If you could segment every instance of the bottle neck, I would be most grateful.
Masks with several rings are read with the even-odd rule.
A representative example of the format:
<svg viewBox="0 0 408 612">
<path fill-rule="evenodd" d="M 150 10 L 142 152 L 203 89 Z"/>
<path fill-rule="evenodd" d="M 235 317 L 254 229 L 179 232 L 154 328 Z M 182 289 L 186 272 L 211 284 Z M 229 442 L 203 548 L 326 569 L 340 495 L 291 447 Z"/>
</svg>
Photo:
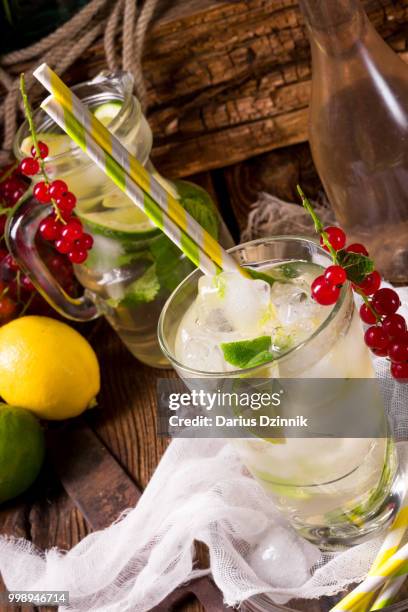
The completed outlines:
<svg viewBox="0 0 408 612">
<path fill-rule="evenodd" d="M 349 51 L 362 36 L 367 23 L 365 14 L 358 0 L 299 0 L 300 8 L 305 20 L 313 51 L 316 46 L 319 50 L 331 55 L 340 55 Z"/>
</svg>

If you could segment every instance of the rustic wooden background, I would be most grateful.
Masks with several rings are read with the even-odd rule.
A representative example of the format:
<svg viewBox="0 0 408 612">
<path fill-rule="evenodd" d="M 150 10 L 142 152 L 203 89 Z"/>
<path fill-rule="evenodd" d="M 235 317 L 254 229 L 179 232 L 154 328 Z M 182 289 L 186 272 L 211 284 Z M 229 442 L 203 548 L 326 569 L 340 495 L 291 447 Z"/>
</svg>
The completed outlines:
<svg viewBox="0 0 408 612">
<path fill-rule="evenodd" d="M 307 111 L 311 76 L 309 48 L 297 3 L 292 0 L 254 0 L 225 2 L 213 0 L 163 0 L 148 35 L 143 63 L 149 95 L 149 118 L 155 135 L 154 162 L 163 175 L 188 177 L 208 189 L 216 201 L 236 240 L 245 226 L 249 208 L 260 191 L 268 191 L 286 200 L 295 200 L 294 186 L 299 181 L 313 197 L 321 190 L 307 144 Z M 155 382 L 164 373 L 141 365 L 131 356 L 105 322 L 100 320 L 93 329 L 85 329 L 98 354 L 103 373 L 99 407 L 83 418 L 87 428 L 73 434 L 59 426 L 51 426 L 49 459 L 37 484 L 22 497 L 0 507 L 0 533 L 26 537 L 42 549 L 55 546 L 68 550 L 93 529 L 102 527 L 114 517 L 118 507 L 124 507 L 137 500 L 138 490 L 146 486 L 167 445 L 167 440 L 156 437 Z M 364 4 L 374 24 L 392 47 L 408 62 L 407 33 L 408 0 L 364 0 Z M 74 82 L 96 74 L 103 66 L 102 47 L 99 41 L 70 72 L 67 79 Z M 81 460 L 81 447 L 94 444 L 94 459 Z M 191 598 L 176 609 L 201 610 L 200 604 Z M 70 462 L 64 464 L 64 452 L 71 456 Z M 117 468 L 108 462 L 111 456 L 117 461 Z M 90 483 L 86 475 L 92 471 L 95 476 Z M 89 440 L 89 430 L 97 435 Z"/>
</svg>

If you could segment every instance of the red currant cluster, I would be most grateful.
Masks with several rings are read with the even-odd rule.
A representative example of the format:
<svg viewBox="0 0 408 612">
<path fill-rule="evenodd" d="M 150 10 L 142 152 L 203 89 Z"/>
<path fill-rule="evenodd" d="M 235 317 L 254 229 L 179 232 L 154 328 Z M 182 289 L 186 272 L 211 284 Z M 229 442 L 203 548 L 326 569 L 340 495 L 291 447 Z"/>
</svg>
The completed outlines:
<svg viewBox="0 0 408 612">
<path fill-rule="evenodd" d="M 23 274 L 18 265 L 6 248 L 4 236 L 5 227 L 8 215 L 13 207 L 28 188 L 28 184 L 23 176 L 19 173 L 18 164 L 14 163 L 0 169 L 0 326 L 25 313 L 50 315 L 53 311 L 38 293 L 28 277 Z M 52 272 L 66 291 L 72 295 L 77 293 L 72 266 L 64 256 L 57 254 L 43 243 L 39 243 L 40 254 L 47 266 Z"/>
<path fill-rule="evenodd" d="M 58 179 L 50 182 L 46 176 L 40 162 L 37 158 L 36 148 L 32 146 L 31 155 L 20 162 L 20 171 L 27 176 L 34 176 L 43 170 L 44 180 L 37 182 L 33 189 L 33 195 L 39 202 L 45 205 L 52 204 L 55 210 L 41 223 L 39 230 L 41 236 L 44 240 L 55 243 L 55 247 L 58 252 L 67 256 L 71 263 L 80 264 L 87 260 L 88 252 L 93 247 L 93 239 L 91 235 L 84 232 L 80 220 L 73 216 L 73 212 L 76 205 L 76 196 L 68 190 L 67 184 L 63 181 Z M 46 144 L 40 141 L 38 147 L 41 159 L 47 158 L 49 152 Z"/>
<path fill-rule="evenodd" d="M 10 208 L 15 205 L 28 188 L 28 185 L 19 172 L 17 164 L 10 164 L 0 170 L 0 209 L 5 208 Z M 0 214 L 0 235 L 3 233 L 7 217 L 7 214 Z"/>
<path fill-rule="evenodd" d="M 325 270 L 324 274 L 316 278 L 312 284 L 311 289 L 313 298 L 321 305 L 331 305 L 337 302 L 341 289 L 347 278 L 347 271 L 340 265 L 332 265 Z M 346 242 L 346 235 L 342 229 L 334 226 L 330 226 L 323 229 L 326 240 L 321 235 L 320 240 L 321 246 L 327 251 L 337 252 L 345 248 Z M 355 243 L 348 246 L 345 251 L 349 253 L 358 253 L 367 256 L 368 252 L 362 244 Z M 378 288 L 380 284 L 380 276 L 376 270 L 365 278 L 364 282 L 370 283 L 378 279 Z"/>
<path fill-rule="evenodd" d="M 353 288 L 364 300 L 359 312 L 363 322 L 369 326 L 364 335 L 365 342 L 375 355 L 391 359 L 391 372 L 393 377 L 399 380 L 408 380 L 408 337 L 407 324 L 403 316 L 396 312 L 401 304 L 398 294 L 393 289 L 385 287 L 381 288 L 381 278 L 379 272 L 375 270 L 365 275 L 361 283 L 352 283 Z M 347 270 L 340 265 L 336 264 L 328 267 L 322 275 L 315 279 L 311 286 L 312 295 L 319 304 L 326 305 L 333 305 L 339 297 L 341 288 L 348 278 Z M 352 244 L 345 248 L 346 242 L 346 236 L 343 230 L 337 227 L 331 226 L 323 229 L 320 243 L 325 250 L 336 254 L 343 249 L 348 253 L 355 253 L 368 257 L 368 253 L 364 246 L 358 243 Z"/>
</svg>

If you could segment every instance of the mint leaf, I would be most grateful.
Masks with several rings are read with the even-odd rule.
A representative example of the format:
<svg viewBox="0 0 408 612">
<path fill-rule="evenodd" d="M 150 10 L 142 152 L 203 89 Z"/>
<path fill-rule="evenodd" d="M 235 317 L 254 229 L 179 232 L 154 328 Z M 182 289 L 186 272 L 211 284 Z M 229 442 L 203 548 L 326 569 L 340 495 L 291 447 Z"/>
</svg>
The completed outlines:
<svg viewBox="0 0 408 612">
<path fill-rule="evenodd" d="M 156 264 L 156 272 L 159 284 L 170 292 L 174 290 L 187 275 L 194 270 L 194 265 L 185 257 L 174 243 L 166 235 L 162 235 L 151 242 L 150 251 Z"/>
<path fill-rule="evenodd" d="M 271 287 L 275 282 L 286 283 L 290 282 L 289 278 L 285 270 L 281 269 L 271 270 L 266 273 L 257 271 L 250 268 L 246 268 L 253 279 L 258 279 L 267 282 Z"/>
<path fill-rule="evenodd" d="M 203 189 L 193 184 L 186 181 L 173 181 L 180 197 L 180 204 L 184 207 L 187 212 L 191 214 L 198 223 L 216 239 L 218 238 L 219 230 L 219 221 L 216 207 L 210 195 Z"/>
<path fill-rule="evenodd" d="M 236 367 L 241 368 L 253 367 L 271 360 L 274 357 L 270 351 L 272 342 L 271 341 L 271 337 L 264 335 L 253 339 L 226 343 L 221 343 L 220 346 L 223 352 L 225 361 Z"/>
<path fill-rule="evenodd" d="M 120 301 L 121 305 L 130 306 L 134 306 L 140 303 L 145 303 L 153 301 L 156 297 L 160 289 L 160 285 L 156 273 L 156 266 L 154 263 L 146 270 L 142 276 L 128 286 L 125 293 L 125 297 Z"/>
<path fill-rule="evenodd" d="M 353 283 L 358 284 L 362 282 L 367 274 L 371 273 L 374 269 L 374 264 L 373 260 L 366 256 L 359 253 L 348 252 L 343 249 L 337 252 L 337 258 L 338 264 L 346 270 L 347 278 Z"/>
</svg>

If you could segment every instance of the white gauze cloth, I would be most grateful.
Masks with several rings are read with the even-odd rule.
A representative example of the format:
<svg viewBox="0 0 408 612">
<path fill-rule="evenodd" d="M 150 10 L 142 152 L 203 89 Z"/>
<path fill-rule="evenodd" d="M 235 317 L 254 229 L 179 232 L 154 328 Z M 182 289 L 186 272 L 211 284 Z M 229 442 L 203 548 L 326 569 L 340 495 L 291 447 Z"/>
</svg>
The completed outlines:
<svg viewBox="0 0 408 612">
<path fill-rule="evenodd" d="M 369 569 L 382 542 L 383 536 L 340 553 L 321 553 L 318 548 L 299 537 L 276 511 L 270 498 L 243 467 L 232 445 L 227 440 L 207 439 L 181 439 L 172 441 L 137 506 L 108 528 L 88 536 L 67 553 L 54 549 L 43 553 L 24 540 L 0 537 L 0 570 L 8 590 L 53 590 L 70 591 L 70 606 L 66 609 L 84 612 L 95 610 L 109 612 L 145 612 L 158 604 L 179 585 L 208 572 L 194 569 L 194 541 L 204 542 L 209 548 L 212 576 L 223 594 L 226 605 L 235 605 L 256 594 L 267 592 L 276 603 L 285 603 L 293 598 L 316 598 L 337 593 L 349 584 L 363 579 Z M 376 370 L 388 395 L 394 420 L 408 408 L 408 385 L 401 385 L 389 379 L 389 365 L 382 359 L 375 359 Z M 398 447 L 402 468 L 408 465 L 408 443 L 400 442 Z M 408 304 L 408 288 L 399 290 L 402 303 Z M 401 310 L 407 317 L 407 306 Z M 267 554 L 268 563 L 261 558 Z"/>
</svg>

